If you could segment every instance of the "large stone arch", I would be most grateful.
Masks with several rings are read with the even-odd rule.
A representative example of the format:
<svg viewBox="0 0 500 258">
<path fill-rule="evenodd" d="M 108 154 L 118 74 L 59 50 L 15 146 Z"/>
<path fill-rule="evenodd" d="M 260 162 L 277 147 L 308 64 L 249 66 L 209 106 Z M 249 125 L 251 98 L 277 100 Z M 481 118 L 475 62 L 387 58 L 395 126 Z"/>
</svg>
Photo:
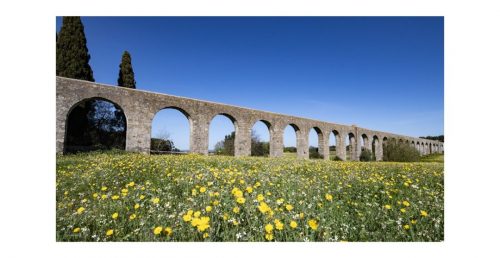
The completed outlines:
<svg viewBox="0 0 500 258">
<path fill-rule="evenodd" d="M 187 119 L 189 127 L 189 153 L 193 153 L 196 148 L 193 133 L 193 118 L 191 114 L 195 113 L 193 109 L 192 111 L 189 107 L 183 107 L 180 105 L 164 104 L 160 104 L 160 106 L 156 108 L 154 113 L 149 124 L 150 126 L 150 132 L 152 132 L 153 122 L 153 121 L 157 114 L 164 110 L 175 110 L 179 112 Z"/>
</svg>

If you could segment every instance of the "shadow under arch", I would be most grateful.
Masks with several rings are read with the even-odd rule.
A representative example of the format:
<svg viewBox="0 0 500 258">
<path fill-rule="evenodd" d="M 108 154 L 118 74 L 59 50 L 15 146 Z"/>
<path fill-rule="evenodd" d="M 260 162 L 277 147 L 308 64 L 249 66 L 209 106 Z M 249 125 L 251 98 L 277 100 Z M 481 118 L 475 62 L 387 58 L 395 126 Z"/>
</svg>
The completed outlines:
<svg viewBox="0 0 500 258">
<path fill-rule="evenodd" d="M 106 98 L 100 97 L 92 97 L 83 99 L 74 104 L 68 111 L 66 115 L 65 126 L 65 132 L 63 153 L 88 152 L 88 151 L 118 149 L 125 150 L 126 146 L 127 117 L 122 107 L 115 102 Z"/>
</svg>

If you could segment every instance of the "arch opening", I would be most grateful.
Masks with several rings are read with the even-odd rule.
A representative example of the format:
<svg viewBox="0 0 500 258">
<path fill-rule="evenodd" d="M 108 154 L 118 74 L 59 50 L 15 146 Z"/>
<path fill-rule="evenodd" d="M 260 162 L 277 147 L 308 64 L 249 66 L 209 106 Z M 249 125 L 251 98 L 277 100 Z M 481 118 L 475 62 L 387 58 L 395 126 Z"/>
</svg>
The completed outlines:
<svg viewBox="0 0 500 258">
<path fill-rule="evenodd" d="M 356 160 L 356 148 L 355 150 L 356 142 L 356 138 L 354 134 L 352 133 L 348 133 L 346 136 L 345 142 L 346 144 L 345 149 L 346 147 L 346 160 Z"/>
<path fill-rule="evenodd" d="M 337 130 L 333 130 L 330 132 L 329 139 L 329 143 L 328 143 L 330 155 L 330 159 L 337 160 L 342 160 L 346 158 L 341 156 L 343 156 L 341 149 L 336 149 L 339 147 L 340 139 L 340 135 L 338 131 Z"/>
<path fill-rule="evenodd" d="M 309 158 L 312 159 L 323 159 L 323 148 L 322 144 L 323 140 L 323 134 L 321 130 L 317 127 L 313 127 L 309 132 L 309 136 L 308 134 L 309 140 Z"/>
<path fill-rule="evenodd" d="M 190 150 L 190 137 L 191 119 L 189 114 L 184 110 L 180 108 L 171 106 L 172 107 L 166 107 L 157 112 L 153 118 L 151 125 L 151 139 L 150 154 L 179 154 L 188 153 Z"/>
<path fill-rule="evenodd" d="M 251 156 L 269 156 L 270 150 L 270 132 L 271 124 L 267 121 L 263 120 L 259 120 L 253 125 L 251 133 Z"/>
<path fill-rule="evenodd" d="M 117 149 L 125 150 L 126 144 L 126 137 L 127 123 L 125 114 L 122 108 L 115 103 L 107 99 L 101 98 L 91 98 L 82 100 L 73 106 L 68 112 L 66 120 L 66 127 L 63 153 L 89 152 L 88 151 Z"/>
<path fill-rule="evenodd" d="M 298 133 L 300 130 L 298 126 L 294 124 L 289 124 L 285 127 L 283 137 L 283 152 L 284 156 L 296 156 L 298 155 L 297 151 L 298 143 Z"/>
<path fill-rule="evenodd" d="M 218 155 L 235 156 L 235 140 L 237 132 L 237 121 L 230 114 L 221 113 L 214 116 L 211 120 L 209 126 L 209 154 Z"/>
</svg>

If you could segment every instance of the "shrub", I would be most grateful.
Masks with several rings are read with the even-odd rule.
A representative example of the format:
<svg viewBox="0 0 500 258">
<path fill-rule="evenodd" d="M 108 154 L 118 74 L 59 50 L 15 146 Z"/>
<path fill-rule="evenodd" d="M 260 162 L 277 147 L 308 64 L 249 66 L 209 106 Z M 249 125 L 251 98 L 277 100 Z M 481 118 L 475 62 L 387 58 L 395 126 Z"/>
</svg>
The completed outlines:
<svg viewBox="0 0 500 258">
<path fill-rule="evenodd" d="M 338 156 L 336 156 L 334 157 L 330 158 L 335 161 L 344 161 Z"/>
<path fill-rule="evenodd" d="M 360 157 L 360 161 L 365 161 L 363 162 L 372 161 L 372 152 L 370 150 L 364 149 L 361 152 Z"/>
<path fill-rule="evenodd" d="M 384 143 L 383 152 L 383 161 L 410 162 L 416 162 L 420 160 L 420 154 L 418 150 L 405 143 L 396 141 L 395 139 L 391 139 Z"/>
</svg>

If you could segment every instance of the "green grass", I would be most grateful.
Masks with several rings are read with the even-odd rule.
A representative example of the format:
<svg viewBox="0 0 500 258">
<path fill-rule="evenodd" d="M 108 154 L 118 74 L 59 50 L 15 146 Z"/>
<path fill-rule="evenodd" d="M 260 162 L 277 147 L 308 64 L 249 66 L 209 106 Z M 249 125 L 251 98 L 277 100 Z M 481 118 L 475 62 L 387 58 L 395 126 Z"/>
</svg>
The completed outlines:
<svg viewBox="0 0 500 258">
<path fill-rule="evenodd" d="M 180 156 L 121 153 L 98 153 L 57 156 L 56 187 L 56 241 L 442 241 L 444 237 L 444 210 L 443 163 L 340 162 L 317 160 L 298 160 L 294 158 L 245 158 L 187 155 Z M 198 211 L 204 222 L 194 219 Z M 266 231 L 265 225 L 272 225 L 274 229 Z"/>
<path fill-rule="evenodd" d="M 422 162 L 433 162 L 444 163 L 444 154 L 431 154 L 429 155 L 424 156 L 419 160 Z"/>
</svg>

